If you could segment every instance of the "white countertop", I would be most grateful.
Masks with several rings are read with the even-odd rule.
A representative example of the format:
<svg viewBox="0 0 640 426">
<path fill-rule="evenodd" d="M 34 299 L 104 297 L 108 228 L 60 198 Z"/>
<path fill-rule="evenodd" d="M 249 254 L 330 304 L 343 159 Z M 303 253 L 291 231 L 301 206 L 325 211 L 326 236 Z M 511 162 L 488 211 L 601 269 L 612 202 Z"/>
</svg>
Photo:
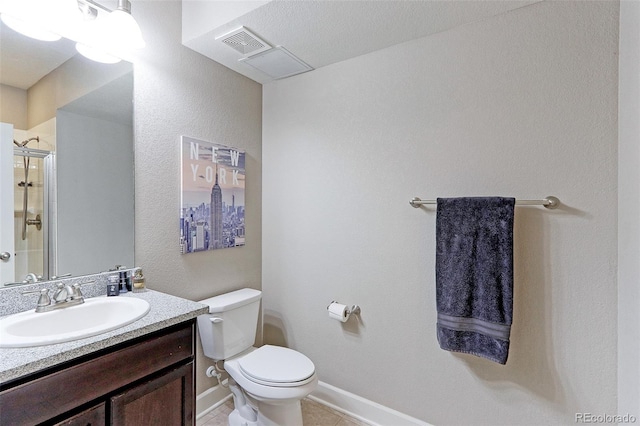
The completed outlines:
<svg viewBox="0 0 640 426">
<path fill-rule="evenodd" d="M 191 319 L 208 312 L 208 307 L 202 304 L 148 289 L 140 293 L 128 293 L 116 297 L 135 297 L 147 300 L 150 305 L 150 310 L 147 315 L 132 323 L 115 330 L 90 337 L 69 342 L 26 348 L 0 348 L 0 383 L 4 383 L 18 378 L 97 351 Z"/>
</svg>

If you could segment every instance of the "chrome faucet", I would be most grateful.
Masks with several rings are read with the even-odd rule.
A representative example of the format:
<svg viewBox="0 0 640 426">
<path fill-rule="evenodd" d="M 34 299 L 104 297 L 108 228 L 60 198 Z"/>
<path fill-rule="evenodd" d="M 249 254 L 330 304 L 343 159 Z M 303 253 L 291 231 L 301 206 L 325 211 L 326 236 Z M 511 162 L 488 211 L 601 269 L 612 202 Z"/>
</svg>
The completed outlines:
<svg viewBox="0 0 640 426">
<path fill-rule="evenodd" d="M 34 273 L 27 273 L 24 280 L 25 283 L 35 283 L 42 279 L 42 276 L 38 276 Z"/>
<path fill-rule="evenodd" d="M 74 291 L 69 284 L 57 283 L 57 289 L 54 293 L 53 298 L 54 303 L 66 302 L 71 301 Z"/>
<path fill-rule="evenodd" d="M 10 286 L 36 283 L 42 280 L 42 276 L 41 275 L 37 275 L 34 273 L 28 273 L 22 281 L 12 282 L 6 282 L 2 285 L 5 286 Z"/>
<path fill-rule="evenodd" d="M 22 294 L 31 294 L 38 293 L 40 294 L 35 311 L 36 313 L 45 312 L 77 305 L 84 303 L 84 298 L 80 289 L 80 286 L 86 284 L 93 283 L 93 281 L 83 283 L 77 283 L 73 285 L 65 284 L 61 282 L 57 284 L 57 288 L 52 297 L 49 296 L 49 290 L 45 288 L 40 290 L 35 290 L 23 292 Z"/>
</svg>

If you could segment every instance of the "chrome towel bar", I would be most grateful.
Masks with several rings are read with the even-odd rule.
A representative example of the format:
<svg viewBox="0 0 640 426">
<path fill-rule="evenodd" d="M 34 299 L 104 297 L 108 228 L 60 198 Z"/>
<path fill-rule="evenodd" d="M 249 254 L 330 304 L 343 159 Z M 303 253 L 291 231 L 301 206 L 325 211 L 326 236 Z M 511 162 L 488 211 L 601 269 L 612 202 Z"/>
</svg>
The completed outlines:
<svg viewBox="0 0 640 426">
<path fill-rule="evenodd" d="M 554 209 L 558 207 L 560 203 L 560 201 L 557 197 L 553 196 L 548 196 L 541 200 L 516 200 L 516 205 L 541 205 L 549 209 Z M 438 200 L 423 200 L 415 196 L 409 203 L 413 208 L 418 208 L 423 205 L 436 205 Z"/>
</svg>

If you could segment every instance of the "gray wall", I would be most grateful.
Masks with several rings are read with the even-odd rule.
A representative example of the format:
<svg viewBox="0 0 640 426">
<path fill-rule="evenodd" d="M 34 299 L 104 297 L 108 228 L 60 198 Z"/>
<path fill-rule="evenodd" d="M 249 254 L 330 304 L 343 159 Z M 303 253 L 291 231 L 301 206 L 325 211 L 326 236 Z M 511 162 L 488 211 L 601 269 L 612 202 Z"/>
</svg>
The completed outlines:
<svg viewBox="0 0 640 426">
<path fill-rule="evenodd" d="M 264 86 L 263 98 L 263 278 L 266 342 L 286 343 L 312 358 L 322 381 L 435 424 L 574 424 L 576 412 L 616 413 L 616 372 L 617 64 L 618 3 L 614 2 L 544 2 Z M 515 230 L 515 300 L 511 355 L 506 367 L 470 356 L 440 351 L 435 337 L 434 208 L 415 210 L 407 203 L 413 196 L 427 197 L 503 195 L 529 199 L 557 195 L 564 205 L 554 212 L 540 207 L 517 207 Z M 363 322 L 344 325 L 328 319 L 325 308 L 332 299 L 361 305 Z"/>
<path fill-rule="evenodd" d="M 618 403 L 618 413 L 640 413 L 640 289 L 638 285 L 640 250 L 640 122 L 638 118 L 640 114 L 640 3 L 624 1 L 620 6 L 619 114 L 618 185 Z"/>
<path fill-rule="evenodd" d="M 194 300 L 198 300 L 227 291 L 244 287 L 260 288 L 261 262 L 261 114 L 262 90 L 260 85 L 181 45 L 181 1 L 138 1 L 133 4 L 133 12 L 142 29 L 147 45 L 140 53 L 134 62 L 135 122 L 135 254 L 136 264 L 143 268 L 149 288 Z M 242 247 L 179 255 L 180 179 L 180 134 L 246 150 L 246 245 Z M 203 374 L 209 362 L 198 349 L 197 393 L 200 393 L 216 383 Z"/>
<path fill-rule="evenodd" d="M 73 113 L 59 109 L 56 116 L 57 236 L 55 253 L 57 268 L 54 273 L 58 275 L 63 274 L 83 275 L 107 270 L 117 265 L 134 266 L 134 252 L 133 157 L 132 126 Z"/>
</svg>

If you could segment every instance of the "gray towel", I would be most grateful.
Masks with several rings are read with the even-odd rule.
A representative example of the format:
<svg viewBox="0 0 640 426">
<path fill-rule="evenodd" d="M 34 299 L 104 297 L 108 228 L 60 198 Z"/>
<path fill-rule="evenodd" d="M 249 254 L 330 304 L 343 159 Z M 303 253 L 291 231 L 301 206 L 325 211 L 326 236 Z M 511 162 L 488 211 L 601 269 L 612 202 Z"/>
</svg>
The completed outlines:
<svg viewBox="0 0 640 426">
<path fill-rule="evenodd" d="M 438 342 L 443 350 L 467 353 L 486 358 L 504 365 L 508 357 L 510 328 L 512 323 L 513 291 L 513 226 L 515 198 L 478 197 L 474 198 L 437 198 L 436 243 L 436 297 L 438 318 L 437 327 Z"/>
</svg>

